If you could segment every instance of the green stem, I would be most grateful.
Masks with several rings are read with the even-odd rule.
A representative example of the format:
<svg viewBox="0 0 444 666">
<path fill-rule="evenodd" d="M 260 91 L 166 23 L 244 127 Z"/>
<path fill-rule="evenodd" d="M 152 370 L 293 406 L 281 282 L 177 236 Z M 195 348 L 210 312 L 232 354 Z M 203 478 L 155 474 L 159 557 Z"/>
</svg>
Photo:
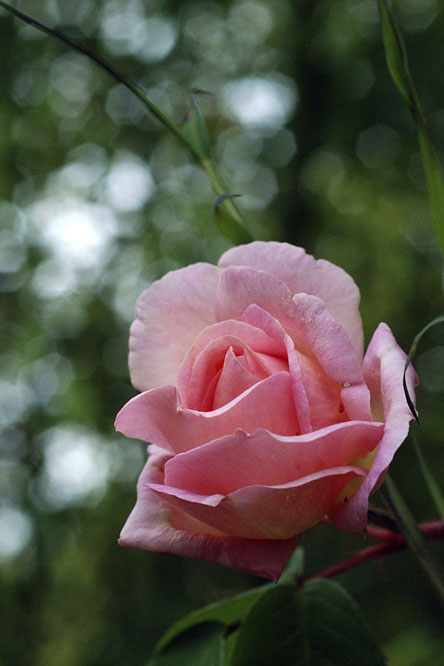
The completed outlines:
<svg viewBox="0 0 444 666">
<path fill-rule="evenodd" d="M 198 159 L 201 167 L 205 172 L 215 192 L 219 196 L 224 195 L 229 193 L 229 190 L 217 169 L 213 160 L 210 158 L 203 157 Z M 237 208 L 231 199 L 228 199 L 224 202 L 228 210 L 229 209 L 232 216 L 239 224 L 243 225 L 243 220 Z"/>
<path fill-rule="evenodd" d="M 366 530 L 369 537 L 377 540 L 383 543 L 368 547 L 356 553 L 354 557 L 336 563 L 308 578 L 298 578 L 299 585 L 304 585 L 310 580 L 318 578 L 330 578 L 336 576 L 368 562 L 387 557 L 392 554 L 398 553 L 408 549 L 408 546 L 404 538 L 401 534 L 385 529 L 368 525 Z M 444 539 L 444 525 L 442 521 L 438 520 L 422 523 L 419 527 L 424 538 L 428 541 L 439 541 Z"/>
<path fill-rule="evenodd" d="M 76 42 L 62 33 L 55 29 L 50 28 L 33 18 L 23 13 L 17 9 L 0 0 L 0 6 L 20 19 L 46 34 L 57 38 L 64 43 L 89 58 L 106 71 L 116 80 L 121 83 L 126 87 L 144 103 L 155 117 L 169 129 L 191 149 L 190 145 L 184 136 L 181 127 L 158 105 L 151 100 L 137 84 L 123 76 L 108 63 L 104 61 L 86 47 Z"/>
<path fill-rule="evenodd" d="M 56 38 L 76 51 L 81 53 L 87 57 L 108 73 L 117 81 L 123 85 L 142 101 L 152 114 L 186 146 L 205 172 L 218 196 L 229 194 L 229 190 L 220 175 L 214 162 L 208 152 L 208 146 L 204 146 L 198 141 L 193 140 L 193 136 L 189 136 L 186 130 L 177 123 L 157 104 L 146 94 L 140 86 L 121 74 L 111 65 L 99 57 L 83 45 L 76 42 L 59 31 L 49 27 L 11 6 L 2 0 L 0 0 L 0 6 L 18 18 L 44 33 Z M 225 213 L 229 221 L 224 224 L 220 224 L 221 231 L 234 242 L 249 242 L 253 240 L 245 225 L 241 215 L 232 200 L 228 198 L 223 203 Z"/>
<path fill-rule="evenodd" d="M 201 167 L 205 172 L 216 194 L 223 199 L 219 205 L 216 201 L 215 211 L 216 215 L 216 221 L 221 231 L 230 241 L 236 245 L 245 243 L 249 243 L 254 239 L 246 227 L 241 216 L 230 195 L 226 196 L 229 191 L 223 179 L 219 173 L 212 158 L 204 156 L 198 156 L 197 158 Z"/>
<path fill-rule="evenodd" d="M 398 523 L 401 532 L 406 542 L 413 553 L 416 557 L 421 567 L 428 578 L 444 610 L 444 580 L 443 573 L 440 569 L 431 553 L 423 536 L 416 523 L 414 518 L 392 479 L 388 475 L 385 481 L 388 496 L 387 502 L 394 514 Z"/>
</svg>

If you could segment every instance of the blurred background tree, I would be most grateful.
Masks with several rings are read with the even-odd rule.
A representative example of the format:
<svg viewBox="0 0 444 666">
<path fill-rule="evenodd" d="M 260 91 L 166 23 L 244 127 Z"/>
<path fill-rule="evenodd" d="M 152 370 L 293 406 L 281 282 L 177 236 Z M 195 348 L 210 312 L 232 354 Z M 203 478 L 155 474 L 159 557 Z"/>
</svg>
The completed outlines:
<svg viewBox="0 0 444 666">
<path fill-rule="evenodd" d="M 0 11 L 0 286 L 2 294 L 0 364 L 1 489 L 0 520 L 1 665 L 30 666 L 137 666 L 144 664 L 161 632 L 185 612 L 261 581 L 214 565 L 161 554 L 125 550 L 116 545 L 117 536 L 135 500 L 135 482 L 145 459 L 145 445 L 114 434 L 113 416 L 133 394 L 127 371 L 127 338 L 138 295 L 153 280 L 170 270 L 199 260 L 215 262 L 228 245 L 213 221 L 214 195 L 206 179 L 184 148 L 149 116 L 141 102 L 84 57 Z M 381 319 L 387 321 L 405 350 L 419 329 L 442 311 L 442 263 L 434 241 L 423 172 L 413 124 L 386 71 L 376 4 L 373 0 L 232 0 L 228 1 L 116 0 L 43 1 L 22 0 L 15 6 L 83 43 L 138 83 L 179 122 L 185 118 L 193 87 L 213 93 L 200 98 L 218 163 L 232 191 L 244 195 L 237 202 L 256 238 L 286 240 L 344 267 L 360 285 L 366 342 Z M 383 644 L 391 666 L 440 666 L 444 647 L 438 607 L 411 555 L 403 554 L 343 575 L 341 580 L 358 601 Z M 444 151 L 444 90 L 442 86 L 444 13 L 438 0 L 406 0 L 395 7 L 408 46 L 411 67 L 437 150 Z M 439 480 L 444 477 L 443 431 L 444 347 L 440 328 L 432 330 L 416 363 L 423 384 L 418 396 L 427 456 Z M 365 545 L 363 537 L 341 535 L 321 526 L 305 536 L 309 574 Z M 397 458 L 392 472 L 419 520 L 435 517 L 412 450 L 406 443 Z"/>
</svg>

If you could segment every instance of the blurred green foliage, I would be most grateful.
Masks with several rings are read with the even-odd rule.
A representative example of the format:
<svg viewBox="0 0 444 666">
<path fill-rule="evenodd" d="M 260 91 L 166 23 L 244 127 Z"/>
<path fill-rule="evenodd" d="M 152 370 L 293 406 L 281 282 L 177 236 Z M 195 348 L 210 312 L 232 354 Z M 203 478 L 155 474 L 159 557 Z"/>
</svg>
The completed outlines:
<svg viewBox="0 0 444 666">
<path fill-rule="evenodd" d="M 28 666 L 137 666 L 145 662 L 162 631 L 187 611 L 260 583 L 254 578 L 213 565 L 161 554 L 124 550 L 115 541 L 135 498 L 135 482 L 146 455 L 143 444 L 113 434 L 113 416 L 132 394 L 126 363 L 128 329 L 140 291 L 167 271 L 198 260 L 214 262 L 228 246 L 214 222 L 214 195 L 205 177 L 180 144 L 157 125 L 137 99 L 83 57 L 0 12 L 0 240 L 1 336 L 0 580 L 1 665 Z M 287 240 L 344 267 L 360 285 L 366 341 L 381 320 L 387 321 L 405 350 L 419 330 L 442 311 L 442 261 L 435 244 L 417 140 L 412 121 L 386 70 L 376 3 L 371 0 L 229 0 L 81 0 L 77 2 L 21 0 L 17 7 L 79 40 L 135 80 L 180 123 L 186 117 L 192 88 L 214 93 L 200 98 L 218 163 L 231 191 L 243 194 L 236 202 L 257 238 Z M 440 666 L 444 647 L 438 608 L 423 576 L 407 553 L 341 576 L 381 640 L 391 666 Z M 410 67 L 438 154 L 444 151 L 444 90 L 442 86 L 444 12 L 438 0 L 407 0 L 394 6 L 408 47 Z M 425 455 L 438 480 L 444 478 L 442 391 L 444 360 L 442 328 L 436 327 L 424 342 L 415 362 L 423 384 L 418 397 Z M 419 521 L 435 517 L 411 445 L 402 447 L 391 472 Z M 320 526 L 305 536 L 309 574 L 365 545 L 361 536 L 345 536 Z"/>
</svg>

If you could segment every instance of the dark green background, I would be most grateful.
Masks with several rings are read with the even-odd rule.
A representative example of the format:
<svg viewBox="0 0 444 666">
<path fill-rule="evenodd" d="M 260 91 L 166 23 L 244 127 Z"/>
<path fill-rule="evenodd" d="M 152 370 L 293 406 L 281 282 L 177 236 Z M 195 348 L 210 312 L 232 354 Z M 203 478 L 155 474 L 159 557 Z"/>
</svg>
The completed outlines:
<svg viewBox="0 0 444 666">
<path fill-rule="evenodd" d="M 162 630 L 185 612 L 258 583 L 257 579 L 215 566 L 172 556 L 121 549 L 115 541 L 135 498 L 135 482 L 144 459 L 144 443 L 128 441 L 112 432 L 114 415 L 132 394 L 126 367 L 127 338 L 137 296 L 148 283 L 171 269 L 200 260 L 214 262 L 229 245 L 214 226 L 212 189 L 183 147 L 148 115 L 139 101 L 81 56 L 0 11 L 0 200 L 1 372 L 0 547 L 0 665 L 10 666 L 139 666 L 145 662 Z M 442 312 L 442 262 L 434 242 L 425 184 L 413 124 L 385 69 L 376 5 L 372 0 L 185 2 L 140 0 L 26 1 L 16 7 L 80 40 L 137 82 L 179 122 L 186 116 L 190 89 L 197 87 L 214 93 L 201 99 L 218 163 L 232 190 L 244 194 L 237 201 L 256 238 L 290 241 L 347 269 L 360 286 L 366 342 L 380 321 L 386 321 L 405 350 L 422 326 Z M 423 576 L 409 554 L 370 564 L 340 578 L 362 607 L 389 657 L 390 666 L 440 666 L 444 645 L 438 607 Z M 438 0 L 410 0 L 394 5 L 409 51 L 411 68 L 437 150 L 444 150 L 444 47 L 444 13 Z M 439 482 L 444 474 L 442 449 L 444 353 L 441 328 L 429 333 L 417 362 L 423 386 L 418 393 L 426 455 Z M 306 534 L 308 574 L 366 545 L 360 536 L 346 537 L 322 526 Z M 409 444 L 404 445 L 393 466 L 393 476 L 420 521 L 436 517 Z M 229 110 L 242 99 L 248 78 L 279 113 L 252 124 Z M 141 197 L 133 190 L 123 166 L 141 186 Z M 282 99 L 294 99 L 282 118 Z"/>
</svg>

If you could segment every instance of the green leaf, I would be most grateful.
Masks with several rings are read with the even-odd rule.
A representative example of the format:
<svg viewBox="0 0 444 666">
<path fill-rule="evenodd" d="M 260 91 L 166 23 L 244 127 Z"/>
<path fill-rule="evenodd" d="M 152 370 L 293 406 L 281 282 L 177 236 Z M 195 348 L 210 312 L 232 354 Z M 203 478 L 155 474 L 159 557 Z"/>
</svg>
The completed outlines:
<svg viewBox="0 0 444 666">
<path fill-rule="evenodd" d="M 423 162 L 427 179 L 430 201 L 435 227 L 435 232 L 441 254 L 444 256 L 444 184 L 442 170 L 437 156 L 433 148 L 425 127 L 418 126 L 419 140 Z"/>
<path fill-rule="evenodd" d="M 153 656 L 146 666 L 195 666 L 201 664 L 207 666 L 224 666 L 224 658 L 223 637 L 225 629 L 222 624 L 211 622 L 213 623 L 205 623 L 192 627 L 168 644 L 163 651 Z"/>
<path fill-rule="evenodd" d="M 220 230 L 229 240 L 235 244 L 246 243 L 251 242 L 253 239 L 244 222 L 236 206 L 233 201 L 234 196 L 230 193 L 228 188 L 218 171 L 212 157 L 204 157 L 199 160 L 202 168 L 205 172 L 217 195 L 214 209 L 215 213 L 216 222 Z"/>
<path fill-rule="evenodd" d="M 442 171 L 438 159 L 428 135 L 423 113 L 420 104 L 409 70 L 406 48 L 401 34 L 396 25 L 389 0 L 377 0 L 381 21 L 382 33 L 386 57 L 387 65 L 395 85 L 407 104 L 413 116 L 417 129 L 420 148 L 426 175 L 437 243 L 442 255 L 444 256 L 444 183 Z"/>
<path fill-rule="evenodd" d="M 243 619 L 257 599 L 270 588 L 274 587 L 272 583 L 260 586 L 236 596 L 233 598 L 212 604 L 191 613 L 177 622 L 162 636 L 155 649 L 155 653 L 160 652 L 177 637 L 193 627 L 204 623 L 213 622 L 217 622 L 225 630 Z"/>
<path fill-rule="evenodd" d="M 387 663 L 357 605 L 341 585 L 335 582 L 325 579 L 314 579 L 306 584 L 304 591 L 304 605 L 308 640 L 310 647 L 310 666 L 382 666 Z"/>
<path fill-rule="evenodd" d="M 190 614 L 175 624 L 161 639 L 148 666 L 161 666 L 197 664 L 228 666 L 268 666 L 273 663 L 283 666 L 383 666 L 385 661 L 355 603 L 340 585 L 329 580 L 320 579 L 308 582 L 301 593 L 294 584 L 268 584 L 247 592 L 232 599 L 217 603 Z"/>
<path fill-rule="evenodd" d="M 231 241 L 234 245 L 252 242 L 253 238 L 244 225 L 239 215 L 238 210 L 232 200 L 233 198 L 242 195 L 234 194 L 220 194 L 216 200 L 214 208 L 216 224 L 223 235 Z"/>
<path fill-rule="evenodd" d="M 301 594 L 291 585 L 279 585 L 263 594 L 254 605 L 237 633 L 236 641 L 229 666 L 268 666 L 273 663 L 282 666 L 364 666 L 384 666 L 385 660 L 356 604 L 340 585 L 329 580 L 316 579 L 307 583 Z"/>
<path fill-rule="evenodd" d="M 184 125 L 182 129 L 184 135 L 187 139 L 189 143 L 193 148 L 194 154 L 200 158 L 211 158 L 211 146 L 205 122 L 196 99 L 196 92 L 191 93 L 190 108 Z"/>
<path fill-rule="evenodd" d="M 304 629 L 301 604 L 297 588 L 293 585 L 279 585 L 270 589 L 255 603 L 238 632 L 231 659 L 231 666 L 269 666 L 273 664 L 284 666 L 309 665 L 309 650 Z"/>
<path fill-rule="evenodd" d="M 404 42 L 400 33 L 396 26 L 391 8 L 389 4 L 386 0 L 378 0 L 378 5 L 381 21 L 382 32 L 388 69 L 398 90 L 405 100 L 412 108 L 412 113 L 415 105 L 416 96 L 409 70 L 407 54 Z"/>
</svg>

